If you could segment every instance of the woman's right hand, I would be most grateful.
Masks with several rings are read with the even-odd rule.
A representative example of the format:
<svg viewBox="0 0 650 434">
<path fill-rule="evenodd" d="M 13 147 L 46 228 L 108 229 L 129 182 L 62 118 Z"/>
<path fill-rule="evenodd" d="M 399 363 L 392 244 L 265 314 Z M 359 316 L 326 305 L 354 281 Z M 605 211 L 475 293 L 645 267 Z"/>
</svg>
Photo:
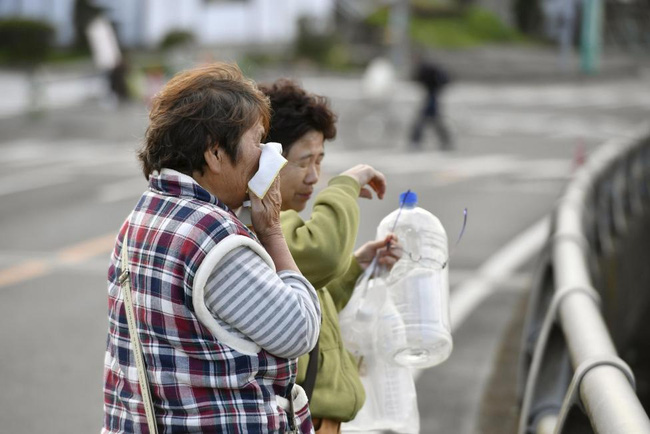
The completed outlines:
<svg viewBox="0 0 650 434">
<path fill-rule="evenodd" d="M 349 176 L 355 179 L 359 184 L 361 188 L 360 197 L 372 199 L 372 195 L 370 190 L 365 186 L 368 186 L 375 191 L 379 199 L 383 199 L 386 189 L 386 179 L 384 175 L 369 165 L 363 164 L 359 164 L 340 174 L 342 175 Z"/>
</svg>

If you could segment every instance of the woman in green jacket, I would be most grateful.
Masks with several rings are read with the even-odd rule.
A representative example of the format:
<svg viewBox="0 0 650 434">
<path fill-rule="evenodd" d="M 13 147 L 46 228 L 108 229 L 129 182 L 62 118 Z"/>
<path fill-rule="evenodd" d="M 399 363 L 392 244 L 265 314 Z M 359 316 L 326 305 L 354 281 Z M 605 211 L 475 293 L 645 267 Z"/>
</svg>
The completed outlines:
<svg viewBox="0 0 650 434">
<path fill-rule="evenodd" d="M 281 227 L 290 250 L 300 270 L 316 289 L 321 303 L 322 321 L 318 347 L 318 367 L 313 395 L 310 401 L 310 410 L 318 433 L 340 432 L 340 423 L 352 420 L 363 405 L 365 396 L 354 358 L 344 349 L 338 321 L 338 313 L 348 302 L 357 279 L 379 250 L 381 264 L 391 266 L 398 259 L 386 246 L 395 239 L 391 235 L 384 240 L 369 242 L 353 252 L 359 224 L 359 207 L 357 201 L 359 197 L 372 198 L 372 189 L 380 199 L 385 195 L 386 183 L 384 175 L 368 165 L 357 165 L 330 180 L 327 186 L 316 196 L 310 220 L 304 221 L 298 213 L 304 209 L 320 176 L 320 167 L 324 154 L 324 141 L 333 139 L 336 134 L 336 116 L 330 109 L 326 98 L 308 93 L 296 84 L 287 80 L 278 80 L 272 85 L 259 87 L 270 99 L 273 114 L 267 141 L 282 143 L 284 156 L 289 161 L 280 173 L 282 202 Z M 298 383 L 304 383 L 310 354 L 298 359 Z"/>
</svg>

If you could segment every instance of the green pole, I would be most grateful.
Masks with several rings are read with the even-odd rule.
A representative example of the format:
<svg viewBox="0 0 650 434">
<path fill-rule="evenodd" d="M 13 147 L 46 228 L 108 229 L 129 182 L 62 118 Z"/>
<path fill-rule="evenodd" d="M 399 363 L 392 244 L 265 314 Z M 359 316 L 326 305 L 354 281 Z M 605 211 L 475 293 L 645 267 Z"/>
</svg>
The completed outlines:
<svg viewBox="0 0 650 434">
<path fill-rule="evenodd" d="M 582 30 L 581 39 L 581 69 L 583 73 L 589 74 L 593 74 L 597 73 L 600 65 L 600 60 L 602 41 L 603 0 L 583 0 Z"/>
</svg>

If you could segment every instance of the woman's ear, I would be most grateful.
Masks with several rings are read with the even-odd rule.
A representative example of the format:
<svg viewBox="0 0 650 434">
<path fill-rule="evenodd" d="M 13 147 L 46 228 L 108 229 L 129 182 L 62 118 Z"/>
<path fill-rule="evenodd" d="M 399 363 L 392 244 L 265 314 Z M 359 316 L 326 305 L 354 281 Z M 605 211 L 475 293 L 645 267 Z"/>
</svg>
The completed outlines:
<svg viewBox="0 0 650 434">
<path fill-rule="evenodd" d="M 220 173 L 222 169 L 223 158 L 225 157 L 224 151 L 221 151 L 216 145 L 209 148 L 205 151 L 204 156 L 208 170 L 215 173 Z"/>
</svg>

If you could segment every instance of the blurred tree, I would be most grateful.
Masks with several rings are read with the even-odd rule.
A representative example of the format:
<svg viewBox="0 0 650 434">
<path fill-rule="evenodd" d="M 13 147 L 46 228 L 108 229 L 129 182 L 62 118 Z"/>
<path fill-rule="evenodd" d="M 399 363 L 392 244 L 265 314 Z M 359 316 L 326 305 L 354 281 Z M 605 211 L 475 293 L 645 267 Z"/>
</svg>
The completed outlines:
<svg viewBox="0 0 650 434">
<path fill-rule="evenodd" d="M 298 22 L 298 33 L 295 42 L 295 53 L 297 57 L 309 59 L 319 63 L 324 62 L 334 41 L 330 36 L 318 33 L 313 30 L 314 25 L 310 18 L 306 17 L 301 17 Z"/>
<path fill-rule="evenodd" d="M 298 22 L 298 33 L 294 42 L 294 54 L 298 59 L 309 60 L 323 66 L 338 68 L 345 67 L 349 60 L 348 52 L 337 34 L 331 31 L 321 32 L 314 30 L 316 27 L 312 19 L 308 17 L 301 17 Z"/>
<path fill-rule="evenodd" d="M 9 19 L 0 21 L 0 58 L 3 63 L 24 67 L 32 68 L 44 61 L 51 52 L 54 33 L 53 27 L 48 23 L 41 21 L 21 19 Z"/>
<path fill-rule="evenodd" d="M 522 35 L 502 22 L 497 15 L 486 9 L 476 6 L 466 6 L 468 7 L 426 8 L 413 8 L 410 23 L 410 35 L 413 42 L 425 47 L 454 49 L 470 47 L 488 43 L 513 43 L 523 40 Z M 386 28 L 388 23 L 389 15 L 387 7 L 378 10 L 367 18 L 369 24 Z"/>
<path fill-rule="evenodd" d="M 190 31 L 179 29 L 175 29 L 170 31 L 165 35 L 160 44 L 160 48 L 164 50 L 178 47 L 180 46 L 189 45 L 195 42 L 196 39 L 194 34 Z"/>
<path fill-rule="evenodd" d="M 93 4 L 92 0 L 75 0 L 74 6 L 73 17 L 75 33 L 75 43 L 74 41 L 75 48 L 86 52 L 90 51 L 88 40 L 85 31 L 89 23 L 103 11 L 103 9 Z"/>
<path fill-rule="evenodd" d="M 51 52 L 53 39 L 55 32 L 53 27 L 48 23 L 41 21 L 21 19 L 10 19 L 0 21 L 0 64 L 2 63 L 21 68 L 26 72 L 29 84 L 29 105 L 31 113 L 37 114 L 42 93 L 40 83 L 37 79 L 36 74 L 37 67 L 48 58 Z"/>
</svg>

